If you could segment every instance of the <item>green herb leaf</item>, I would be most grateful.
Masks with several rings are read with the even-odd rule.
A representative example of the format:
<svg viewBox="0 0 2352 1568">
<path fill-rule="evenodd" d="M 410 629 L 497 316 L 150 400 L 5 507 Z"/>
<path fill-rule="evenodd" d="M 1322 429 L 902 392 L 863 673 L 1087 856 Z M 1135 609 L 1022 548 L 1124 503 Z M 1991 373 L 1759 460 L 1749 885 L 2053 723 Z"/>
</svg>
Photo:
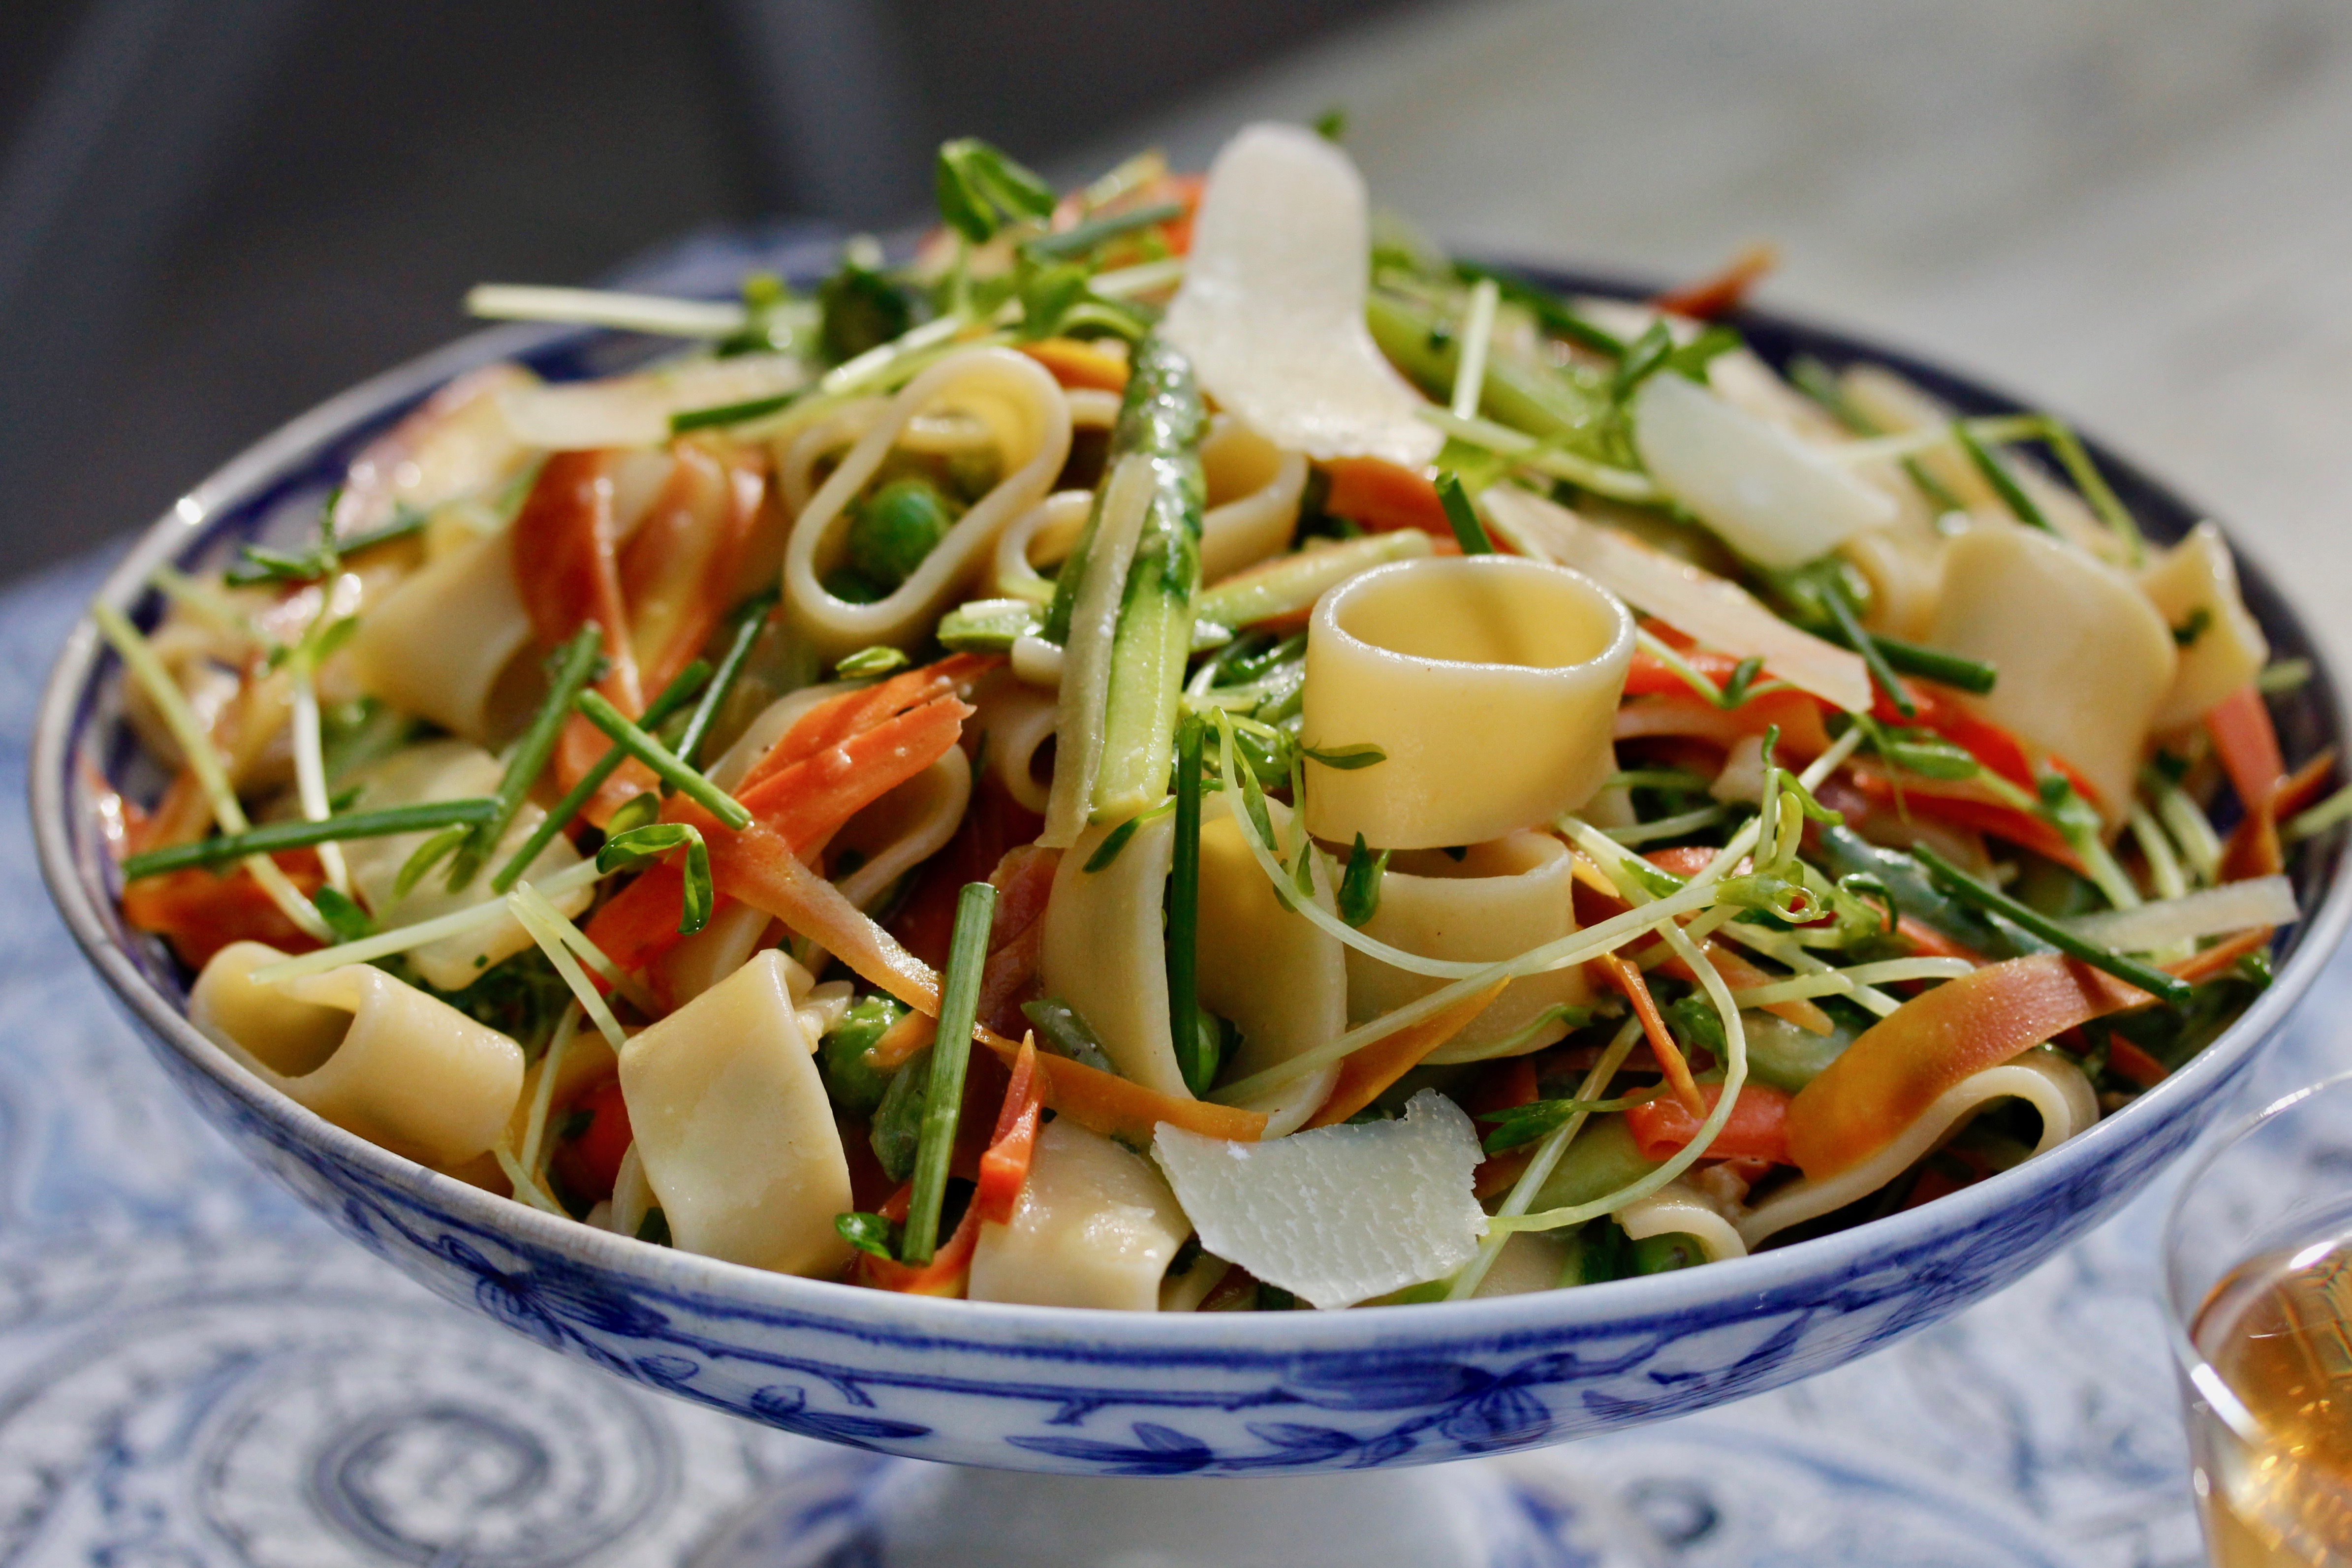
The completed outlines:
<svg viewBox="0 0 2352 1568">
<path fill-rule="evenodd" d="M 1361 743 L 1334 748 L 1300 747 L 1299 751 L 1304 756 L 1333 769 L 1349 771 L 1372 766 L 1386 760 L 1386 752 L 1376 744 Z"/>
<path fill-rule="evenodd" d="M 961 138 L 943 142 L 935 163 L 934 192 L 942 221 L 974 245 L 984 244 L 1006 223 L 1024 218 L 1042 219 L 1050 215 L 1055 204 L 1055 193 L 1038 176 L 989 143 L 975 138 Z"/>
<path fill-rule="evenodd" d="M 1318 135 L 1327 141 L 1338 143 L 1344 140 L 1348 125 L 1349 117 L 1344 106 L 1333 105 L 1318 114 L 1312 123 L 1312 128 Z"/>
<path fill-rule="evenodd" d="M 708 847 L 701 833 L 691 825 L 656 823 L 611 832 L 596 856 L 597 869 L 605 873 L 634 868 L 683 847 L 687 850 L 683 893 L 683 913 L 678 931 L 680 935 L 693 935 L 707 925 L 713 905 L 713 889 Z M 651 797 L 642 794 L 628 805 Z"/>
<path fill-rule="evenodd" d="M 1385 849 L 1374 854 L 1370 851 L 1362 833 L 1357 833 L 1337 897 L 1337 913 L 1349 927 L 1361 928 L 1377 913 L 1384 872 L 1391 852 Z"/>
<path fill-rule="evenodd" d="M 881 675 L 907 667 L 910 661 L 904 651 L 895 647 L 876 646 L 860 649 L 844 658 L 835 667 L 835 677 L 845 679 L 858 679 Z"/>
<path fill-rule="evenodd" d="M 2211 610 L 2204 605 L 2193 608 L 2181 625 L 2171 628 L 2171 635 L 2177 646 L 2184 648 L 2193 646 L 2210 627 L 2212 622 Z"/>
<path fill-rule="evenodd" d="M 357 941 L 374 934 L 376 926 L 366 911 L 349 897 L 331 886 L 321 886 L 311 896 L 311 901 L 341 942 Z"/>
<path fill-rule="evenodd" d="M 886 1259 L 893 1259 L 902 1234 L 901 1226 L 878 1214 L 863 1212 L 845 1212 L 835 1215 L 835 1225 L 836 1231 L 843 1239 L 859 1251 Z"/>
<path fill-rule="evenodd" d="M 443 860 L 457 851 L 470 835 L 471 829 L 464 825 L 456 825 L 441 830 L 421 843 L 404 862 L 394 878 L 394 899 L 404 898 Z"/>
<path fill-rule="evenodd" d="M 1087 874 L 1097 873 L 1110 866 L 1135 835 L 1147 813 L 1129 818 L 1111 830 L 1084 864 L 1081 870 Z"/>
</svg>

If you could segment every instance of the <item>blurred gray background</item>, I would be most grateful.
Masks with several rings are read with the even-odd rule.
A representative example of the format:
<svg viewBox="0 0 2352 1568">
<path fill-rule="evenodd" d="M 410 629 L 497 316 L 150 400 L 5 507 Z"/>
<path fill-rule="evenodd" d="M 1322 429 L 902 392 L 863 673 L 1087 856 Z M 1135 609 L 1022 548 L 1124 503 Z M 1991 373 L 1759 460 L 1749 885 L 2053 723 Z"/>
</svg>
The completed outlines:
<svg viewBox="0 0 2352 1568">
<path fill-rule="evenodd" d="M 2344 516 L 2352 446 L 2352 10 L 2336 0 L 1841 0 L 1291 1 L 727 0 L 396 6 L 386 0 L 18 0 L 0 11 L 0 574 L 14 575 L 138 526 L 247 441 L 338 388 L 466 330 L 456 301 L 477 279 L 583 281 L 694 226 L 783 213 L 880 226 L 920 214 L 931 143 L 970 131 L 1072 179 L 1150 140 L 1197 164 L 1241 119 L 1349 110 L 1349 143 L 1381 198 L 1461 247 L 1691 274 L 1760 236 L 1783 247 L 1769 301 L 1881 333 L 2050 402 L 2203 497 L 2321 611 L 2352 574 Z"/>
</svg>

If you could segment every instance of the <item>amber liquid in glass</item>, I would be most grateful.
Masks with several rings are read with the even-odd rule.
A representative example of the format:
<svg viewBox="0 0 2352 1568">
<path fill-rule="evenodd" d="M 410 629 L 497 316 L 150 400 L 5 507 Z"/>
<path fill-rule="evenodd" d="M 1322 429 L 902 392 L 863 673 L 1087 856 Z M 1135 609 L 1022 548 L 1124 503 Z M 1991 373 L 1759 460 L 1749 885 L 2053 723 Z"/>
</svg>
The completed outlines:
<svg viewBox="0 0 2352 1568">
<path fill-rule="evenodd" d="M 2191 1334 L 2199 1350 L 2252 1418 L 2243 1431 L 2215 1413 L 2193 1387 L 2189 1401 L 2196 1489 L 2216 1568 L 2345 1568 L 2352 1563 L 2352 1233 L 2292 1250 L 2268 1254 L 2241 1266 L 2216 1287 L 2199 1313 Z"/>
</svg>

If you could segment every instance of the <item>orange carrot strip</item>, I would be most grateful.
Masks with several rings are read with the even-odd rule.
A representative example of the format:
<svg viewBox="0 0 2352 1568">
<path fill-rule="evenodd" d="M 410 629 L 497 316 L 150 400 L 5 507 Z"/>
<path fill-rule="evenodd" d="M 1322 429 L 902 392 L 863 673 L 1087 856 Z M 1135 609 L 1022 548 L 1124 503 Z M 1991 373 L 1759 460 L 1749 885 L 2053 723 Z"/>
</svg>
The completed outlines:
<svg viewBox="0 0 2352 1568">
<path fill-rule="evenodd" d="M 1710 320 L 1731 314 L 1741 309 L 1750 289 L 1779 265 L 1778 248 L 1768 241 L 1758 241 L 1745 247 L 1722 269 L 1713 275 L 1659 295 L 1652 301 L 1659 310 L 1689 318 Z"/>
<path fill-rule="evenodd" d="M 1374 457 L 1342 457 L 1322 464 L 1330 480 L 1325 506 L 1329 514 L 1352 520 L 1369 531 L 1378 532 L 1411 527 L 1450 541 L 1452 532 L 1433 479 L 1426 474 Z"/>
<path fill-rule="evenodd" d="M 816 706 L 802 716 L 738 784 L 738 792 L 751 790 L 773 773 L 795 763 L 813 758 L 908 710 L 924 705 L 970 684 L 1002 659 L 997 656 L 961 654 L 902 674 L 872 687 L 844 692 Z"/>
<path fill-rule="evenodd" d="M 2286 773 L 2280 746 L 2267 707 L 2258 689 L 2251 682 L 2231 692 L 2207 713 L 2204 723 L 2242 805 L 2249 814 L 2266 805 Z"/>
<path fill-rule="evenodd" d="M 2196 984 L 2219 974 L 2247 954 L 2266 948 L 2274 934 L 2274 928 L 2262 927 L 2237 933 L 2214 946 L 2180 960 L 2159 966 L 2179 978 Z"/>
<path fill-rule="evenodd" d="M 1612 952 L 1595 960 L 1610 981 L 1624 994 L 1643 1025 L 1643 1031 L 1677 1100 L 1696 1114 L 1704 1115 L 1704 1103 L 1680 1047 L 1667 1029 L 1638 965 Z"/>
<path fill-rule="evenodd" d="M 1034 1037 L 1024 1037 L 1012 1070 L 1012 1079 L 991 1142 L 981 1157 L 977 1187 L 971 1203 L 984 1222 L 1010 1224 L 1029 1172 L 1044 1100 Z"/>
<path fill-rule="evenodd" d="M 1780 1164 L 1790 1163 L 1787 1119 L 1791 1097 L 1777 1088 L 1750 1080 L 1743 1088 L 1725 1125 L 1706 1149 L 1705 1157 L 1759 1159 Z M 1700 1085 L 1705 1104 L 1696 1115 L 1676 1100 L 1664 1097 L 1629 1108 L 1623 1114 L 1642 1157 L 1660 1161 L 1689 1145 L 1721 1099 L 1721 1084 Z"/>
<path fill-rule="evenodd" d="M 1045 367 L 1063 388 L 1123 392 L 1129 374 L 1126 363 L 1076 339 L 1052 338 L 1018 346 L 1018 350 Z"/>
<path fill-rule="evenodd" d="M 1202 1135 L 1239 1142 L 1254 1142 L 1263 1135 L 1265 1115 L 1202 1100 L 1176 1099 L 1059 1056 L 1039 1056 L 1036 1065 L 1047 1106 L 1092 1131 L 1148 1147 L 1160 1122 L 1167 1122 Z M 975 1030 L 975 1039 L 1010 1066 L 1018 1059 L 1019 1046 L 992 1031 Z"/>
<path fill-rule="evenodd" d="M 1865 1031 L 1792 1100 L 1788 1115 L 1789 1153 L 1809 1178 L 1821 1179 L 1851 1168 L 1886 1145 L 1946 1091 L 1973 1074 L 2009 1061 L 2024 1050 L 2096 1016 L 2152 1002 L 2147 994 L 2062 954 L 2049 952 L 1990 964 L 1916 996 Z"/>
<path fill-rule="evenodd" d="M 1466 996 L 1426 1019 L 1360 1048 L 1344 1059 L 1330 1096 L 1307 1125 L 1318 1128 L 1341 1122 L 1370 1104 L 1386 1089 L 1469 1024 L 1498 996 L 1509 982 L 1499 981 L 1482 991 Z"/>
<path fill-rule="evenodd" d="M 920 1012 L 909 1011 L 894 1022 L 870 1048 L 873 1064 L 878 1070 L 894 1070 L 935 1042 L 937 1034 L 937 1018 Z"/>
<path fill-rule="evenodd" d="M 979 1236 L 980 1218 L 969 1206 L 950 1237 L 936 1250 L 929 1264 L 911 1266 L 860 1251 L 852 1262 L 851 1281 L 872 1288 L 902 1293 L 950 1298 L 961 1296 L 966 1288 L 971 1261 Z M 895 1192 L 879 1211 L 887 1218 L 903 1222 L 911 1197 L 910 1184 Z"/>
</svg>

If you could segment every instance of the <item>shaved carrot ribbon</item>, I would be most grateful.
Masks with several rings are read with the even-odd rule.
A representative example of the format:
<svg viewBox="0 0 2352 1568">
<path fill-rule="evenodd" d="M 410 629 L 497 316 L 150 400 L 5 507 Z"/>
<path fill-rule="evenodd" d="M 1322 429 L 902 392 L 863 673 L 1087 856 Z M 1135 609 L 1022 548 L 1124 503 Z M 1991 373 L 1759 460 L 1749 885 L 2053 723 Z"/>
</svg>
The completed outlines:
<svg viewBox="0 0 2352 1568">
<path fill-rule="evenodd" d="M 1787 1120 L 1789 1153 L 1810 1179 L 1820 1180 L 1852 1168 L 1893 1141 L 1942 1094 L 1960 1082 L 2090 1019 L 2151 1001 L 2146 993 L 2063 955 L 2050 952 L 1989 964 L 1916 996 L 1868 1029 L 1792 1099 Z"/>
<path fill-rule="evenodd" d="M 783 765 L 755 771 L 752 781 L 738 787 L 735 797 L 754 814 L 753 828 L 782 843 L 788 856 L 828 837 L 859 810 L 929 767 L 956 743 L 970 709 L 952 695 L 941 695 L 831 743 L 806 746 Z M 677 929 L 684 903 L 684 872 L 675 858 L 649 868 L 596 913 L 588 933 L 621 970 L 634 973 L 655 962 L 680 941 Z M 682 795 L 665 805 L 664 821 L 689 823 L 702 830 L 712 858 L 714 883 L 719 893 L 765 908 L 734 889 L 726 866 L 740 875 L 750 863 L 767 864 L 767 849 L 734 851 L 740 838 Z M 807 718 L 824 718 L 819 733 L 830 737 L 837 717 L 819 709 Z M 768 760 L 785 751 L 802 727 L 796 725 Z M 820 936 L 787 918 L 787 923 L 804 935 Z"/>
<path fill-rule="evenodd" d="M 1682 1050 L 1666 1026 L 1639 967 L 1619 954 L 1608 953 L 1591 961 L 1625 996 L 1641 1021 L 1649 1044 L 1678 1100 L 1696 1115 L 1704 1116 L 1704 1103 Z"/>
<path fill-rule="evenodd" d="M 1327 1100 L 1307 1125 L 1318 1128 L 1342 1122 L 1371 1103 L 1396 1080 L 1466 1026 L 1499 996 L 1509 982 L 1499 981 L 1480 992 L 1474 993 L 1423 1021 L 1365 1046 L 1342 1060 L 1339 1076 Z"/>
<path fill-rule="evenodd" d="M 634 719 L 644 711 L 643 684 L 629 634 L 629 619 L 620 577 L 614 474 L 622 454 L 606 449 L 553 453 L 545 462 L 509 531 L 514 579 L 540 649 L 558 648 L 592 619 L 603 629 L 608 667 L 597 688 L 622 713 Z M 583 715 L 569 717 L 556 755 L 556 777 L 566 789 L 603 756 L 610 742 Z M 650 784 L 651 774 L 634 761 L 616 771 L 582 813 L 600 826 L 614 808 Z"/>
</svg>

